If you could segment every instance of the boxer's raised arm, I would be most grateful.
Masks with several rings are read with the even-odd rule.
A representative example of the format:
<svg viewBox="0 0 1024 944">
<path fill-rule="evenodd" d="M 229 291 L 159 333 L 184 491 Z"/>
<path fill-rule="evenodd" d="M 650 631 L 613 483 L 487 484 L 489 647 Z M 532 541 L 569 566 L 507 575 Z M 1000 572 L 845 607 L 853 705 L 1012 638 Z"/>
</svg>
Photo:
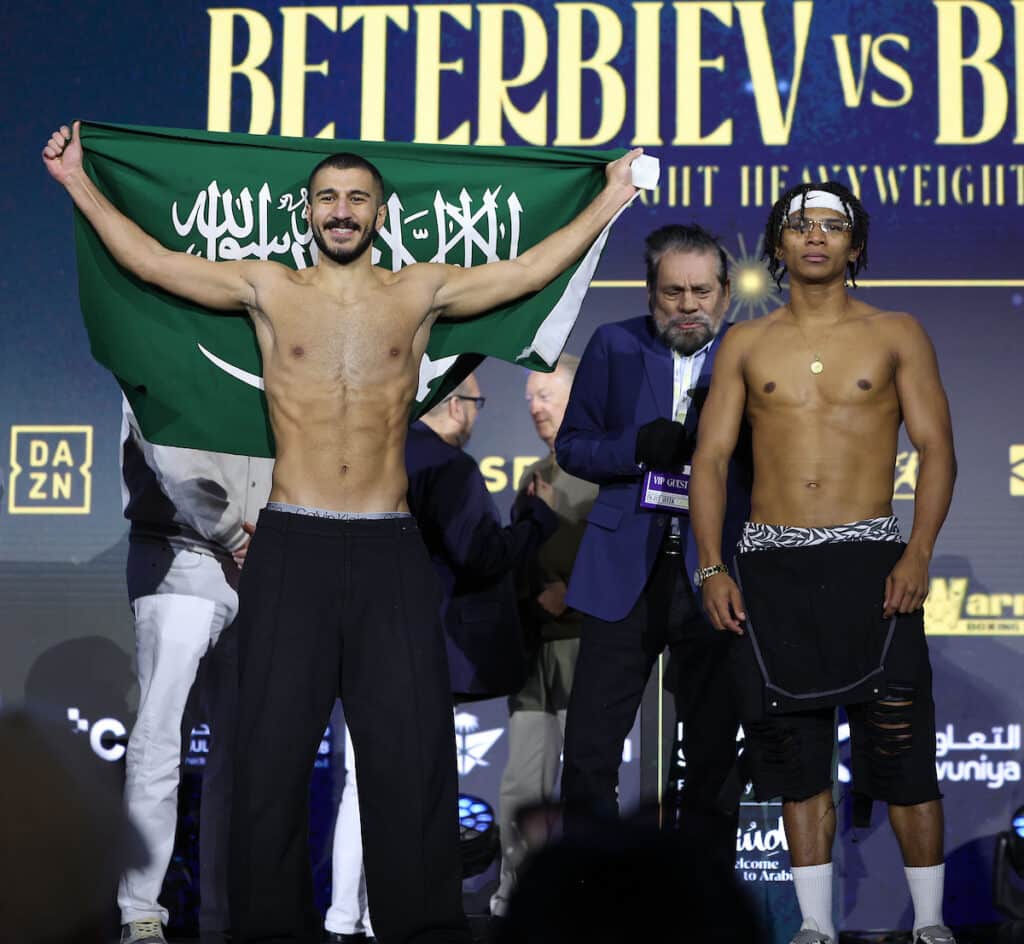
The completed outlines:
<svg viewBox="0 0 1024 944">
<path fill-rule="evenodd" d="M 595 199 L 568 224 L 551 234 L 515 259 L 466 268 L 446 266 L 434 299 L 433 309 L 438 316 L 452 318 L 470 317 L 542 288 L 580 258 L 617 213 L 638 191 L 631 181 L 630 165 L 643 152 L 639 147 L 607 165 L 605 186 Z"/>
<path fill-rule="evenodd" d="M 100 191 L 84 171 L 79 128 L 80 122 L 75 121 L 71 129 L 64 125 L 53 134 L 42 151 L 43 162 L 51 176 L 65 187 L 75 204 L 92 226 L 110 253 L 121 266 L 148 283 L 208 308 L 223 310 L 236 310 L 255 307 L 254 262 L 214 262 L 186 253 L 167 249 L 116 208 Z"/>
</svg>

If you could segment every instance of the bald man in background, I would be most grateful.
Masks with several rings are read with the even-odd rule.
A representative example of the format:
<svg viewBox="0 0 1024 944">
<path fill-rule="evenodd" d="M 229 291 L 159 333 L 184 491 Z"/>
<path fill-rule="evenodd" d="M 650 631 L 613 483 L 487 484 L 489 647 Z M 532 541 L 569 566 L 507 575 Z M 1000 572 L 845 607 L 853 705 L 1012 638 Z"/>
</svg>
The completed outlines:
<svg viewBox="0 0 1024 944">
<path fill-rule="evenodd" d="M 547 455 L 526 469 L 519 482 L 517 507 L 544 484 L 552 489 L 558 528 L 521 570 L 519 582 L 520 615 L 529 656 L 527 679 L 523 687 L 509 698 L 508 761 L 501 783 L 499 808 L 502 854 L 500 885 L 491 899 L 492 915 L 503 917 L 516 883 L 516 870 L 529 845 L 517 825 L 517 812 L 551 798 L 559 772 L 566 715 L 580 641 L 582 614 L 565 603 L 566 589 L 589 512 L 598 492 L 598 486 L 568 474 L 557 464 L 553 446 L 565 411 L 580 358 L 563 354 L 554 373 L 531 372 L 526 382 L 525 399 L 537 433 L 548 449 Z"/>
</svg>

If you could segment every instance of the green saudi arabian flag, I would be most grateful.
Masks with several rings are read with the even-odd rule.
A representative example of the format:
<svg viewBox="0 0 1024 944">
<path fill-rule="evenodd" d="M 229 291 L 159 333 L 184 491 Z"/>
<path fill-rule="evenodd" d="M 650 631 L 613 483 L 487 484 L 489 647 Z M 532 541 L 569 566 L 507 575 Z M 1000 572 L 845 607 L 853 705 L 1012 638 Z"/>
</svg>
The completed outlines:
<svg viewBox="0 0 1024 944">
<path fill-rule="evenodd" d="M 107 198 L 165 246 L 216 260 L 262 259 L 300 268 L 315 264 L 315 244 L 303 215 L 308 174 L 324 156 L 340 151 L 354 151 L 374 163 L 384 177 L 388 214 L 373 250 L 375 264 L 394 270 L 420 260 L 469 266 L 517 256 L 577 215 L 603 188 L 605 163 L 623 153 L 560 149 L 494 148 L 305 139 L 82 123 L 86 170 Z M 81 305 L 95 358 L 114 373 L 132 406 L 145 436 L 154 443 L 249 455 L 273 456 L 273 444 L 262 387 L 261 361 L 252 325 L 244 314 L 213 313 L 141 282 L 116 264 L 86 220 L 76 212 L 76 241 Z M 417 416 L 445 395 L 486 355 L 536 369 L 552 369 L 575 320 L 607 235 L 607 228 L 584 258 L 541 291 L 471 320 L 436 323 L 421 368 L 414 412 Z"/>
</svg>

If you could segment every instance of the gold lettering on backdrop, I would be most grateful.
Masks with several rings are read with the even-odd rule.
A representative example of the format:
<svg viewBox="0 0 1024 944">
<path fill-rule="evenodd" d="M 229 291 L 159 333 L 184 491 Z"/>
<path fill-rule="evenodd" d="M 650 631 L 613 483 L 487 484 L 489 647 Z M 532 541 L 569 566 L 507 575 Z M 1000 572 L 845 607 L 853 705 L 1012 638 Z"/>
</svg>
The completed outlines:
<svg viewBox="0 0 1024 944">
<path fill-rule="evenodd" d="M 774 204 L 788 187 L 784 174 L 788 173 L 789 169 L 789 165 L 772 165 L 770 169 L 769 203 Z"/>
<path fill-rule="evenodd" d="M 903 91 L 899 98 L 887 98 L 873 88 L 870 98 L 872 105 L 891 108 L 900 107 L 909 102 L 913 94 L 913 82 L 907 70 L 883 53 L 882 46 L 886 43 L 894 43 L 905 51 L 910 49 L 910 38 L 900 34 L 888 33 L 878 37 L 863 33 L 859 38 L 859 69 L 855 75 L 849 43 L 849 37 L 844 34 L 835 34 L 831 37 L 835 50 L 836 59 L 845 105 L 849 108 L 858 108 L 862 103 L 869 66 L 900 87 Z"/>
<path fill-rule="evenodd" d="M 859 200 L 862 192 L 862 176 L 868 172 L 868 165 L 845 165 L 842 173 L 846 176 L 850 189 Z M 829 179 L 831 178 L 827 176 L 821 176 L 822 181 Z"/>
<path fill-rule="evenodd" d="M 442 138 L 440 127 L 440 112 L 442 71 L 464 74 L 464 59 L 445 60 L 441 59 L 442 39 L 442 20 L 446 15 L 468 30 L 472 28 L 472 6 L 467 4 L 427 5 L 417 4 L 416 9 L 416 60 L 415 119 L 414 140 L 421 143 L 467 144 L 471 142 L 470 121 L 464 120 L 449 134 Z"/>
<path fill-rule="evenodd" d="M 968 595 L 965 610 L 966 615 L 985 617 L 1024 616 L 1024 594 L 974 593 Z"/>
<path fill-rule="evenodd" d="M 480 460 L 479 467 L 489 492 L 494 493 L 503 491 L 509 484 L 509 478 L 504 470 L 505 458 L 498 456 L 489 456 Z"/>
<path fill-rule="evenodd" d="M 1024 206 L 1024 164 L 937 164 L 928 163 L 881 165 L 823 163 L 792 169 L 787 165 L 740 165 L 738 187 L 741 207 L 769 206 L 787 186 L 787 178 L 809 183 L 830 180 L 844 180 L 856 196 L 872 204 L 924 207 L 967 206 Z M 669 169 L 664 175 L 670 182 Z"/>
<path fill-rule="evenodd" d="M 53 467 L 64 465 L 74 467 L 75 463 L 73 456 L 71 447 L 67 439 L 61 439 L 58 443 L 51 463 Z"/>
<path fill-rule="evenodd" d="M 505 118 L 522 140 L 535 145 L 547 144 L 547 91 L 541 92 L 532 108 L 521 110 L 512 103 L 509 89 L 527 86 L 539 77 L 547 61 L 548 39 L 545 25 L 539 14 L 528 5 L 513 3 L 478 4 L 480 27 L 478 116 L 478 133 L 475 143 L 483 145 L 504 145 L 503 126 Z M 505 14 L 517 18 L 522 32 L 523 61 L 518 75 L 506 78 L 504 73 L 505 57 Z"/>
<path fill-rule="evenodd" d="M 833 34 L 831 38 L 834 46 L 845 106 L 849 108 L 857 108 L 861 104 L 868 67 L 873 48 L 873 37 L 864 33 L 860 37 L 860 59 L 859 76 L 854 75 L 848 35 L 843 34 Z"/>
<path fill-rule="evenodd" d="M 764 206 L 764 168 L 760 165 L 742 165 L 740 169 L 740 181 L 741 207 Z"/>
<path fill-rule="evenodd" d="M 648 206 L 687 207 L 698 205 L 708 207 L 713 206 L 714 192 L 714 181 L 721 168 L 717 165 L 667 165 L 663 164 L 660 185 L 652 190 L 642 190 L 639 195 L 641 202 Z"/>
<path fill-rule="evenodd" d="M 792 168 L 787 164 L 776 165 L 740 165 L 740 187 L 741 205 L 745 207 L 754 206 L 771 206 L 790 185 L 786 177 Z M 802 172 L 802 179 L 808 179 L 805 167 Z"/>
<path fill-rule="evenodd" d="M 936 180 L 936 194 L 935 203 L 939 206 L 945 206 L 948 200 L 948 193 L 952 188 L 954 201 L 963 204 L 962 196 L 963 192 L 959 186 L 964 177 L 964 167 L 955 167 L 951 176 L 947 165 L 940 164 L 935 166 Z M 965 189 L 973 199 L 973 184 L 968 180 Z"/>
<path fill-rule="evenodd" d="M 66 500 L 72 498 L 73 486 L 72 474 L 68 473 L 53 473 L 51 477 L 52 485 L 52 497 L 55 501 Z"/>
<path fill-rule="evenodd" d="M 925 197 L 925 191 L 929 185 L 929 180 L 925 173 L 931 170 L 931 165 L 925 164 L 918 164 L 913 166 L 913 203 L 917 206 L 928 206 L 932 205 L 932 201 L 930 197 Z"/>
<path fill-rule="evenodd" d="M 752 81 L 756 108 L 764 145 L 784 145 L 789 144 L 813 12 L 813 0 L 795 0 L 793 5 L 794 69 L 789 83 L 789 96 L 783 116 L 780 91 L 764 16 L 765 2 L 736 2 L 737 9 Z"/>
<path fill-rule="evenodd" d="M 713 206 L 713 191 L 714 177 L 718 172 L 720 168 L 716 165 L 706 165 L 697 168 L 703 179 L 704 201 L 703 206 L 708 207 Z"/>
<path fill-rule="evenodd" d="M 983 205 L 989 205 L 1004 206 L 1006 202 L 1006 192 L 1005 167 L 1001 165 L 994 167 L 987 165 L 982 165 L 982 190 L 983 196 L 982 201 Z M 993 186 L 992 180 L 995 176 L 995 195 L 992 194 Z"/>
<path fill-rule="evenodd" d="M 954 202 L 959 205 L 969 205 L 974 203 L 974 185 L 969 175 L 971 169 L 969 165 L 954 168 L 950 181 L 950 186 Z M 946 176 L 944 172 L 940 178 L 942 185 L 940 192 L 939 204 L 944 206 L 946 193 L 945 180 Z M 941 165 L 938 170 L 945 172 L 946 168 Z"/>
<path fill-rule="evenodd" d="M 496 493 L 501 492 L 510 487 L 516 489 L 522 487 L 521 479 L 525 470 L 538 461 L 541 457 L 535 456 L 515 456 L 511 458 L 512 469 L 511 474 L 507 471 L 510 460 L 502 456 L 486 456 L 479 461 L 479 468 L 490 493 Z"/>
<path fill-rule="evenodd" d="M 955 632 L 959 623 L 964 601 L 967 594 L 968 580 L 964 578 L 936 578 L 931 578 L 929 592 L 924 604 L 926 628 L 930 632 L 937 631 L 946 633 Z"/>
<path fill-rule="evenodd" d="M 1009 495 L 1015 497 L 1024 497 L 1024 443 L 1014 443 L 1009 445 L 1008 453 L 1009 463 Z"/>
<path fill-rule="evenodd" d="M 308 41 L 307 22 L 309 17 L 314 17 L 332 32 L 336 32 L 338 27 L 337 7 L 282 7 L 283 31 L 280 134 L 287 136 L 303 136 L 305 132 L 305 101 L 306 73 L 315 72 L 324 76 L 328 76 L 328 63 L 325 59 L 317 63 L 308 63 L 306 59 Z M 335 125 L 333 121 L 315 133 L 315 137 L 335 137 Z"/>
<path fill-rule="evenodd" d="M 1016 98 L 1016 133 L 1013 140 L 1013 144 L 1024 144 L 1024 0 L 1011 0 L 1014 14 L 1014 32 L 1015 40 L 1014 67 Z"/>
<path fill-rule="evenodd" d="M 966 577 L 931 578 L 929 594 L 924 605 L 926 630 L 930 635 L 1020 635 L 1024 630 L 1024 593 L 968 592 L 969 582 Z"/>
<path fill-rule="evenodd" d="M 327 5 L 279 7 L 280 23 L 258 10 L 244 7 L 209 8 L 208 128 L 221 131 L 238 130 L 333 137 L 346 117 L 344 135 L 383 140 L 388 105 L 409 99 L 415 141 L 499 145 L 509 136 L 535 145 L 598 146 L 629 136 L 632 145 L 732 146 L 735 120 L 746 119 L 751 97 L 762 142 L 769 147 L 791 144 L 814 11 L 814 0 L 796 0 L 783 9 L 793 20 L 783 31 L 769 31 L 765 0 L 641 0 L 613 5 L 607 0 L 561 0 L 545 6 L 520 2 Z M 993 140 L 1013 121 L 1015 144 L 1024 144 L 1024 0 L 934 0 L 937 86 L 936 144 L 977 145 Z M 899 32 L 828 34 L 834 56 L 815 59 L 815 69 L 834 70 L 845 107 L 901 108 L 915 96 L 915 79 L 909 68 L 912 37 Z M 910 165 L 906 185 L 920 205 L 971 204 L 1000 205 L 1013 194 L 1012 182 L 987 171 Z M 307 128 L 307 91 L 318 87 L 349 102 L 353 96 L 330 75 L 330 58 L 310 52 L 325 47 L 325 34 L 348 62 L 360 56 L 361 88 L 357 129 L 347 109 L 319 127 Z M 743 206 L 758 205 L 774 190 L 770 175 L 759 181 L 752 167 L 741 180 Z M 674 127 L 662 129 L 661 86 L 675 81 Z M 399 49 L 415 61 L 389 82 L 388 53 Z M 730 42 L 742 41 L 746 62 L 728 61 L 720 39 L 730 33 Z M 704 114 L 704 90 L 735 90 L 731 99 L 715 94 L 718 113 Z M 730 71 L 750 76 L 747 97 L 730 80 Z M 792 67 L 779 74 L 777 58 L 781 49 L 792 50 Z M 661 55 L 663 33 L 674 41 L 674 65 Z M 633 63 L 628 83 L 616 60 Z M 271 75 L 267 63 L 280 59 L 280 74 Z M 396 36 L 411 29 L 416 35 L 400 42 Z M 329 89 L 309 74 L 331 80 Z"/>
<path fill-rule="evenodd" d="M 626 114 L 626 87 L 621 75 L 610 63 L 622 48 L 623 31 L 621 21 L 614 11 L 598 3 L 555 3 L 558 14 L 558 35 L 556 136 L 552 143 L 556 146 L 595 146 L 612 140 L 621 130 Z M 582 101 L 583 76 L 585 72 L 593 73 L 601 89 L 596 97 L 599 126 L 592 136 L 584 137 L 582 123 L 585 110 Z M 585 15 L 593 19 L 598 45 L 591 57 L 583 59 L 583 25 Z"/>
<path fill-rule="evenodd" d="M 1003 129 L 1007 116 L 1009 99 L 1006 80 L 998 66 L 991 61 L 1002 45 L 1003 27 L 999 12 L 980 0 L 933 0 L 937 14 L 938 132 L 936 144 L 978 144 L 991 140 Z M 981 83 L 981 120 L 977 132 L 969 135 L 966 130 L 967 120 L 964 97 L 965 72 L 972 69 Z M 974 19 L 977 31 L 977 44 L 970 56 L 964 53 L 964 16 L 968 12 Z"/>
<path fill-rule="evenodd" d="M 385 98 L 387 87 L 387 47 L 388 23 L 393 22 L 400 30 L 407 31 L 409 27 L 409 9 L 407 5 L 387 5 L 383 6 L 343 6 L 342 11 L 341 31 L 346 31 L 362 20 L 361 123 L 359 137 L 363 140 L 380 141 L 385 139 Z"/>
<path fill-rule="evenodd" d="M 880 202 L 884 205 L 888 203 L 897 204 L 900 198 L 900 188 L 902 176 L 907 172 L 907 165 L 901 164 L 896 167 L 887 167 L 875 166 L 874 171 L 875 181 Z"/>
<path fill-rule="evenodd" d="M 634 146 L 655 146 L 663 144 L 660 127 L 660 61 L 661 10 L 665 4 L 658 2 L 636 2 L 632 4 L 635 11 L 635 83 L 634 88 L 635 132 L 630 144 Z"/>
<path fill-rule="evenodd" d="M 261 134 L 270 133 L 275 107 L 275 90 L 272 81 L 260 68 L 267 60 L 273 45 L 273 31 L 268 19 L 257 11 L 241 8 L 208 9 L 210 20 L 209 82 L 208 97 L 208 129 L 216 131 L 230 131 L 232 102 L 233 80 L 236 75 L 245 78 L 249 84 L 251 99 L 248 133 Z M 248 32 L 248 44 L 242 61 L 237 63 L 232 60 L 236 25 L 237 21 L 243 22 Z"/>
<path fill-rule="evenodd" d="M 46 492 L 47 477 L 47 473 L 43 472 L 31 472 L 30 477 L 32 484 L 29 491 L 28 498 L 34 501 L 45 501 L 51 496 Z"/>
<path fill-rule="evenodd" d="M 677 146 L 696 145 L 728 146 L 733 143 L 731 118 L 723 121 L 716 129 L 706 136 L 702 134 L 701 91 L 701 75 L 706 69 L 725 73 L 725 59 L 723 55 L 710 59 L 702 59 L 701 24 L 703 12 L 709 13 L 727 27 L 732 27 L 732 4 L 727 2 L 710 2 L 698 0 L 695 2 L 678 2 L 674 4 L 676 15 L 676 135 L 672 143 Z"/>
<path fill-rule="evenodd" d="M 689 165 L 676 166 L 672 165 L 662 165 L 661 175 L 658 186 L 651 190 L 641 190 L 639 194 L 640 201 L 647 206 L 688 207 L 692 205 L 691 197 L 693 176 L 693 167 Z"/>
<path fill-rule="evenodd" d="M 10 514 L 88 514 L 91 506 L 91 493 L 93 434 L 93 426 L 31 426 L 13 425 L 11 429 L 10 467 L 8 510 Z"/>
<path fill-rule="evenodd" d="M 908 71 L 894 60 L 883 54 L 882 47 L 885 43 L 893 43 L 908 52 L 910 48 L 910 38 L 904 35 L 888 33 L 877 38 L 872 49 L 872 61 L 877 71 L 902 89 L 901 97 L 894 99 L 887 98 L 877 91 L 872 91 L 871 100 L 877 107 L 895 108 L 905 106 L 913 97 L 913 81 Z"/>
</svg>

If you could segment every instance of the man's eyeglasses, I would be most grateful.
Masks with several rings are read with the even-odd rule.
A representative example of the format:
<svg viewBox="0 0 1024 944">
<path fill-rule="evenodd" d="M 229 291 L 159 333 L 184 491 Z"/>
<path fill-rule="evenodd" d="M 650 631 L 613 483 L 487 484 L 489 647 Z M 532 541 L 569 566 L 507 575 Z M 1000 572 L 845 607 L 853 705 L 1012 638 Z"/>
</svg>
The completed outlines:
<svg viewBox="0 0 1024 944">
<path fill-rule="evenodd" d="M 480 396 L 475 397 L 463 395 L 454 394 L 448 399 L 459 399 L 473 402 L 477 410 L 483 410 L 486 401 L 486 397 Z"/>
<path fill-rule="evenodd" d="M 833 233 L 851 232 L 853 225 L 848 219 L 835 218 L 814 219 L 801 216 L 794 219 L 786 219 L 782 225 L 802 235 L 806 235 L 812 232 L 816 225 L 824 236 Z"/>
</svg>

